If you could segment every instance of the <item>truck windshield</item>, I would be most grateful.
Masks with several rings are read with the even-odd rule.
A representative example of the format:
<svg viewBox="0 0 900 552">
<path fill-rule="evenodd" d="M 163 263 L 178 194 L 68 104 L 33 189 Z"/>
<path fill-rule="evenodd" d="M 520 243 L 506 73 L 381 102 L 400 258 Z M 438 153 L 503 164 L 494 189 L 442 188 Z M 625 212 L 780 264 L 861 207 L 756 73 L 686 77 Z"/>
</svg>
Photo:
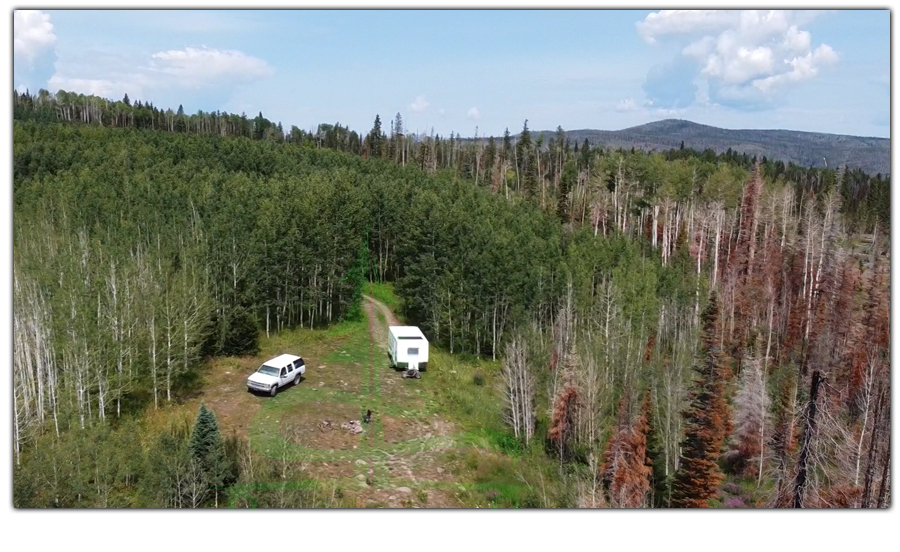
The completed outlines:
<svg viewBox="0 0 900 552">
<path fill-rule="evenodd" d="M 262 365 L 259 369 L 258 372 L 268 375 L 276 376 L 279 375 L 279 371 L 277 368 L 266 365 Z"/>
</svg>

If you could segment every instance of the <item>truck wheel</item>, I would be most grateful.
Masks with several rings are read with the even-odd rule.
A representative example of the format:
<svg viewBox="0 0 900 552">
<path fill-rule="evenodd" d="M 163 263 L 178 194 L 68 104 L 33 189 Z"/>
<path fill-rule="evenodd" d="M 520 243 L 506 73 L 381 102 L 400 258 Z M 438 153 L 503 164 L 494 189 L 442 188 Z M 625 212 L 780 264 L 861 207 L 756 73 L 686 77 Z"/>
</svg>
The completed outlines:
<svg viewBox="0 0 900 552">
<path fill-rule="evenodd" d="M 301 377 L 301 374 L 297 374 L 294 380 L 294 386 L 299 385 Z"/>
<path fill-rule="evenodd" d="M 270 390 L 270 396 L 275 397 L 278 391 L 278 385 L 276 384 L 272 386 Z"/>
</svg>

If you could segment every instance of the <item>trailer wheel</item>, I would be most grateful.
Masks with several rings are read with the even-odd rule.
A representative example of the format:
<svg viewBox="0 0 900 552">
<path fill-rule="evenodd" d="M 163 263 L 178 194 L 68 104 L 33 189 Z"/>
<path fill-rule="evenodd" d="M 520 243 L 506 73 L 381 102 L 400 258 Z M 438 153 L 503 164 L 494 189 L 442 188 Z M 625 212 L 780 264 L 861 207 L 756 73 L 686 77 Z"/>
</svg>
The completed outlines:
<svg viewBox="0 0 900 552">
<path fill-rule="evenodd" d="M 420 379 L 421 376 L 419 372 L 417 371 L 416 370 L 415 377 L 416 379 Z"/>
</svg>

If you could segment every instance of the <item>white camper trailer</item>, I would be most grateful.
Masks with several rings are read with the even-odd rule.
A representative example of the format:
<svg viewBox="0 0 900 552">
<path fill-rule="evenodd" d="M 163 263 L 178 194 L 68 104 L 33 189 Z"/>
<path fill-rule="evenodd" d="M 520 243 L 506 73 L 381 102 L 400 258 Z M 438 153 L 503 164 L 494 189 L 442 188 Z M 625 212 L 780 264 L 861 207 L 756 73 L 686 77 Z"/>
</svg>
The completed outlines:
<svg viewBox="0 0 900 552">
<path fill-rule="evenodd" d="M 429 357 L 428 342 L 425 336 L 418 327 L 410 326 L 390 326 L 389 331 L 389 343 L 388 354 L 392 368 L 401 368 L 406 370 L 405 375 L 413 371 L 412 377 L 418 377 L 418 371 L 426 369 Z"/>
</svg>

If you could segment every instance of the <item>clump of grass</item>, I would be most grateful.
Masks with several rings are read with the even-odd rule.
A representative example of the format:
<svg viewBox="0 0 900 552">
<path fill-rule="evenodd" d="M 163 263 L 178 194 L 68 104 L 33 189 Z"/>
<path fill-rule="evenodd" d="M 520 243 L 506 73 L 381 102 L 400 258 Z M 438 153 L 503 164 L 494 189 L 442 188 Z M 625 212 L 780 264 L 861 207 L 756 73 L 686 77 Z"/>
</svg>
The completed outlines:
<svg viewBox="0 0 900 552">
<path fill-rule="evenodd" d="M 359 362 L 364 363 L 369 360 L 370 348 L 369 335 L 361 332 L 355 334 L 328 356 L 322 360 L 326 362 Z"/>
<path fill-rule="evenodd" d="M 364 317 L 358 320 L 344 320 L 332 326 L 325 331 L 326 335 L 331 336 L 349 336 L 362 331 L 366 331 L 368 327 L 368 322 Z"/>
<path fill-rule="evenodd" d="M 473 380 L 474 385 L 479 386 L 483 386 L 485 382 L 485 379 L 483 374 L 479 372 L 476 372 L 473 376 L 472 382 Z"/>
<path fill-rule="evenodd" d="M 484 428 L 502 429 L 502 408 L 497 391 L 492 384 L 498 363 L 483 360 L 471 361 L 463 361 L 436 348 L 431 348 L 428 377 L 417 381 L 425 390 L 429 392 L 439 406 L 439 410 L 455 421 L 462 429 L 477 431 Z M 483 385 L 472 385 L 476 372 L 483 377 Z"/>
<path fill-rule="evenodd" d="M 398 297 L 396 296 L 393 283 L 384 283 L 370 282 L 365 285 L 366 294 L 383 303 L 393 310 L 399 309 L 401 303 Z"/>
</svg>

